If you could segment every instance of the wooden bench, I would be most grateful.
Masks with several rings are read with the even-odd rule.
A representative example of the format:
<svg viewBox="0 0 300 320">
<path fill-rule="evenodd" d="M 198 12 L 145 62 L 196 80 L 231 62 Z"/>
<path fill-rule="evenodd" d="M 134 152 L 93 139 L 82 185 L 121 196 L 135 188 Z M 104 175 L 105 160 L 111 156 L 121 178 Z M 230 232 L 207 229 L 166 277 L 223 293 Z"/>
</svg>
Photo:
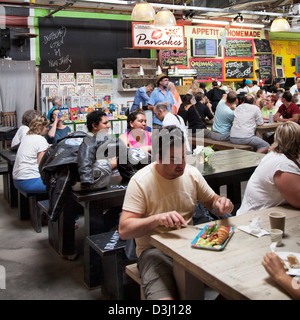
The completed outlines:
<svg viewBox="0 0 300 320">
<path fill-rule="evenodd" d="M 112 299 L 124 299 L 123 278 L 125 266 L 129 261 L 126 256 L 125 251 L 126 241 L 120 239 L 118 231 L 117 230 L 86 237 L 85 246 L 88 246 L 86 252 L 84 264 L 85 272 L 85 276 L 89 276 L 92 280 L 90 284 L 92 288 L 101 285 L 104 291 L 105 295 Z"/>
<path fill-rule="evenodd" d="M 137 263 L 132 264 L 128 265 L 127 265 L 125 269 L 126 274 L 137 283 L 140 287 L 140 294 L 141 300 L 145 300 L 144 292 L 143 291 L 142 287 L 142 283 L 139 270 L 138 271 Z"/>
<path fill-rule="evenodd" d="M 192 150 L 196 148 L 197 145 L 203 145 L 204 142 L 204 146 L 209 146 L 213 145 L 213 149 L 216 151 L 222 150 L 235 149 L 250 150 L 250 152 L 253 148 L 249 145 L 246 145 L 234 144 L 229 141 L 228 140 L 224 141 L 215 140 L 207 138 L 197 140 L 197 138 L 195 137 L 189 137 L 189 141 L 192 147 Z"/>
<path fill-rule="evenodd" d="M 48 198 L 48 194 L 32 194 L 18 191 L 18 215 L 20 220 L 26 220 L 30 219 L 31 224 L 34 230 L 39 234 L 42 230 L 42 224 L 41 213 L 40 209 L 37 204 L 39 200 L 44 200 Z"/>
</svg>

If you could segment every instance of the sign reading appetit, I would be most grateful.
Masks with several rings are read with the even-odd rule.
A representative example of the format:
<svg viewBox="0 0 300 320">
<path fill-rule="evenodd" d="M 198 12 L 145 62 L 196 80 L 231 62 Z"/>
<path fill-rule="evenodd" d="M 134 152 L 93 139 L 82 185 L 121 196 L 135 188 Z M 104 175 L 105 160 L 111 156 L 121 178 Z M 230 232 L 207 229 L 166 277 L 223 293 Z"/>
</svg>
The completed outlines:
<svg viewBox="0 0 300 320">
<path fill-rule="evenodd" d="M 184 32 L 183 26 L 163 27 L 158 28 L 151 24 L 144 24 L 132 22 L 132 36 L 133 48 L 140 49 L 185 49 Z"/>
</svg>

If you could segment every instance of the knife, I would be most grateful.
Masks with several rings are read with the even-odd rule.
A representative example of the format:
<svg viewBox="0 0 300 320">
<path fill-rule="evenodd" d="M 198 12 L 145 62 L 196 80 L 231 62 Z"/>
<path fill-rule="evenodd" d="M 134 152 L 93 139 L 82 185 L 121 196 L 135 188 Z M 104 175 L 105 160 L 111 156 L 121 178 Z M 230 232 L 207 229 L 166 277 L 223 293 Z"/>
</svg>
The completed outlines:
<svg viewBox="0 0 300 320">
<path fill-rule="evenodd" d="M 181 225 L 182 228 L 190 228 L 195 229 L 199 231 L 199 230 L 203 230 L 203 228 L 202 227 L 198 227 L 193 225 Z"/>
</svg>

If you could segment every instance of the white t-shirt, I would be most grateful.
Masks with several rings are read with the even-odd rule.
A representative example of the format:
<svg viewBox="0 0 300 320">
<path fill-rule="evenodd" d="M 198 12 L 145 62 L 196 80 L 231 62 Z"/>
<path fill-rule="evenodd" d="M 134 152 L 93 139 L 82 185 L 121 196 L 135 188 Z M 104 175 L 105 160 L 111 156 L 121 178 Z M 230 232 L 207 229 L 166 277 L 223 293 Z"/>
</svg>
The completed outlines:
<svg viewBox="0 0 300 320">
<path fill-rule="evenodd" d="M 27 133 L 29 131 L 29 127 L 24 125 L 22 125 L 17 131 L 15 135 L 12 140 L 11 147 L 13 147 L 19 145 L 22 139 Z"/>
<path fill-rule="evenodd" d="M 255 135 L 256 127 L 258 125 L 262 125 L 264 122 L 262 117 L 261 112 L 258 106 L 246 103 L 245 103 L 238 106 L 234 112 L 234 120 L 231 129 L 230 133 L 230 137 L 241 138 L 249 138 Z"/>
<path fill-rule="evenodd" d="M 288 203 L 283 197 L 277 188 L 274 182 L 274 176 L 277 171 L 287 172 L 300 175 L 300 169 L 294 162 L 290 160 L 283 154 L 279 154 L 274 152 L 270 152 L 262 159 L 259 165 L 254 172 L 248 182 L 240 209 L 237 211 L 237 215 L 239 215 L 253 211 L 266 209 L 275 206 L 277 206 Z"/>
<path fill-rule="evenodd" d="M 294 85 L 290 88 L 290 92 L 292 95 L 292 96 L 296 93 L 298 93 L 297 97 L 297 101 L 295 101 L 295 104 L 299 105 L 300 103 L 300 90 L 298 90 L 297 85 L 296 83 L 295 85 Z"/>
<path fill-rule="evenodd" d="M 164 119 L 162 123 L 163 126 L 175 126 L 182 130 L 184 134 L 186 150 L 189 151 L 191 151 L 190 145 L 188 139 L 187 130 L 183 119 L 181 116 L 172 114 L 173 113 L 168 112 Z"/>
<path fill-rule="evenodd" d="M 141 218 L 145 218 L 152 215 L 172 211 L 176 211 L 181 214 L 187 223 L 192 219 L 194 210 L 197 200 L 201 203 L 211 200 L 214 196 L 214 192 L 203 177 L 197 168 L 187 164 L 183 175 L 175 179 L 167 179 L 161 176 L 155 168 L 154 163 L 151 163 L 137 172 L 131 179 L 128 185 L 123 205 L 123 210 L 141 214 Z M 161 226 L 159 226 L 149 234 L 135 239 L 137 247 L 136 250 L 138 256 L 146 249 L 152 247 L 150 243 L 150 235 L 161 233 L 171 230 Z"/>
<path fill-rule="evenodd" d="M 37 156 L 39 152 L 45 151 L 48 147 L 48 143 L 44 137 L 40 135 L 31 134 L 29 135 L 25 135 L 22 140 L 17 152 L 15 163 L 13 169 L 13 179 L 20 180 L 25 180 L 32 179 L 40 177 L 37 160 Z"/>
</svg>

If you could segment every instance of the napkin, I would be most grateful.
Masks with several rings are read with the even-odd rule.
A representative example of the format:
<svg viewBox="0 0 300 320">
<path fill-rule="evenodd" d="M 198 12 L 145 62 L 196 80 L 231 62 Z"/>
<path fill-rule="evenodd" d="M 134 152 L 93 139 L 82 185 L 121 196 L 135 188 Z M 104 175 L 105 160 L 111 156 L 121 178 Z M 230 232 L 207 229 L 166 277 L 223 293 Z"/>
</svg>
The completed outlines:
<svg viewBox="0 0 300 320">
<path fill-rule="evenodd" d="M 261 237 L 270 233 L 261 228 L 261 224 L 260 217 L 255 217 L 248 226 L 240 226 L 237 228 L 245 232 L 253 235 L 257 237 Z"/>
</svg>

